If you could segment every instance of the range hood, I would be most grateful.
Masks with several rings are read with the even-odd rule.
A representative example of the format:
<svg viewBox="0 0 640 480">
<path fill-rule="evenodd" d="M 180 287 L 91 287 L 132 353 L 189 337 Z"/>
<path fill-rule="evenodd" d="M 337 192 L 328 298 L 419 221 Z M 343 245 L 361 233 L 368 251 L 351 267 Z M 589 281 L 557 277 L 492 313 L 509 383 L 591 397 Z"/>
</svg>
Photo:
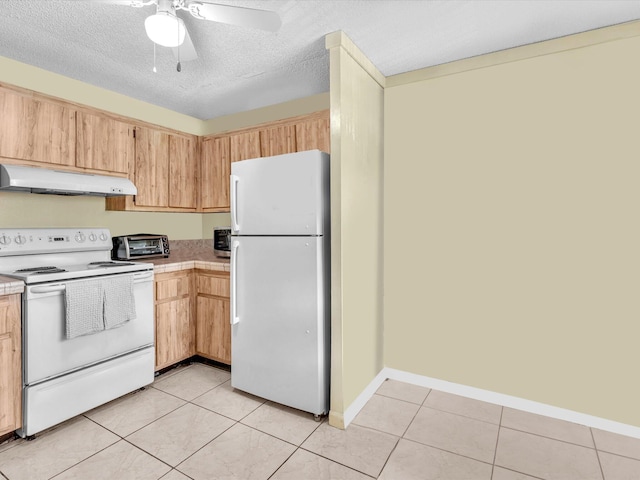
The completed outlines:
<svg viewBox="0 0 640 480">
<path fill-rule="evenodd" d="M 0 168 L 0 191 L 11 191 L 65 195 L 88 195 L 108 197 L 112 196 L 137 195 L 137 189 L 131 181 L 125 178 L 101 175 L 79 173 L 34 167 L 3 164 Z"/>
</svg>

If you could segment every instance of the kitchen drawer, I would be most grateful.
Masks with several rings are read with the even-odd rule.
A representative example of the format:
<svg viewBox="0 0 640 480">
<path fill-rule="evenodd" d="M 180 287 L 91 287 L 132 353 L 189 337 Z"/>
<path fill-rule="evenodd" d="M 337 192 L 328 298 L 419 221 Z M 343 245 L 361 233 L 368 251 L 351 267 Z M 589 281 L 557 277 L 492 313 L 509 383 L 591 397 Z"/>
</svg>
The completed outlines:
<svg viewBox="0 0 640 480">
<path fill-rule="evenodd" d="M 156 284 L 155 297 L 156 301 L 163 301 L 189 296 L 190 272 L 179 272 L 175 273 L 160 274 L 156 275 Z"/>
<path fill-rule="evenodd" d="M 222 297 L 230 297 L 230 285 L 229 274 L 222 273 L 218 275 L 210 275 L 198 274 L 197 279 L 197 293 L 200 294 L 210 295 Z"/>
</svg>

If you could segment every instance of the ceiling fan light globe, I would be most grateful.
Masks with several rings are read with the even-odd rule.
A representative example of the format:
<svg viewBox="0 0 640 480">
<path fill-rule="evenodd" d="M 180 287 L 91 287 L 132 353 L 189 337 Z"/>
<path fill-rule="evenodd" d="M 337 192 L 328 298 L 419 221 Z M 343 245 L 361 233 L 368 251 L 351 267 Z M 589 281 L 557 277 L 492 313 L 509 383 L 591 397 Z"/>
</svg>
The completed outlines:
<svg viewBox="0 0 640 480">
<path fill-rule="evenodd" d="M 148 36 L 154 43 L 166 47 L 176 47 L 182 44 L 184 41 L 186 29 L 183 20 L 172 14 L 164 12 L 159 12 L 146 18 L 145 23 L 145 29 Z"/>
</svg>

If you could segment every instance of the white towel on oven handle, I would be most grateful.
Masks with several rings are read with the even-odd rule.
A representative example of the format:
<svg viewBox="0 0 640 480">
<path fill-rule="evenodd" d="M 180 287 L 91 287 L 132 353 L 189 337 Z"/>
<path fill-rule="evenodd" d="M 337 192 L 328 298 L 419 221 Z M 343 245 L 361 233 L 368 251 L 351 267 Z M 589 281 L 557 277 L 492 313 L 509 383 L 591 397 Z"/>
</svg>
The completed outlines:
<svg viewBox="0 0 640 480">
<path fill-rule="evenodd" d="M 102 280 L 89 280 L 81 282 L 70 282 L 65 284 L 65 310 L 66 338 L 69 339 L 102 331 L 105 327 L 103 318 L 104 290 Z"/>
<path fill-rule="evenodd" d="M 104 297 L 104 328 L 109 329 L 121 326 L 125 323 L 136 318 L 135 300 L 133 290 L 133 275 L 118 275 L 103 279 Z"/>
</svg>

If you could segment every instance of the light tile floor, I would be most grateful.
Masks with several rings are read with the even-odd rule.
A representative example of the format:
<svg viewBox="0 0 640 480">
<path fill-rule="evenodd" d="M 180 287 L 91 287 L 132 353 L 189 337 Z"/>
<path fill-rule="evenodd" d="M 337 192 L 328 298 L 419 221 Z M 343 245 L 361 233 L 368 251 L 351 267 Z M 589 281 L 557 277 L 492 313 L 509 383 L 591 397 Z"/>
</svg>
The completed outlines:
<svg viewBox="0 0 640 480">
<path fill-rule="evenodd" d="M 386 381 L 345 431 L 334 429 L 325 422 L 315 422 L 311 416 L 231 389 L 229 372 L 198 363 L 170 371 L 157 378 L 153 385 L 86 413 L 37 436 L 34 441 L 14 440 L 0 445 L 0 480 L 77 479 L 192 480 L 364 480 L 374 478 L 389 480 L 529 480 L 533 479 L 566 480 L 640 480 L 640 440 L 391 380 Z"/>
</svg>

